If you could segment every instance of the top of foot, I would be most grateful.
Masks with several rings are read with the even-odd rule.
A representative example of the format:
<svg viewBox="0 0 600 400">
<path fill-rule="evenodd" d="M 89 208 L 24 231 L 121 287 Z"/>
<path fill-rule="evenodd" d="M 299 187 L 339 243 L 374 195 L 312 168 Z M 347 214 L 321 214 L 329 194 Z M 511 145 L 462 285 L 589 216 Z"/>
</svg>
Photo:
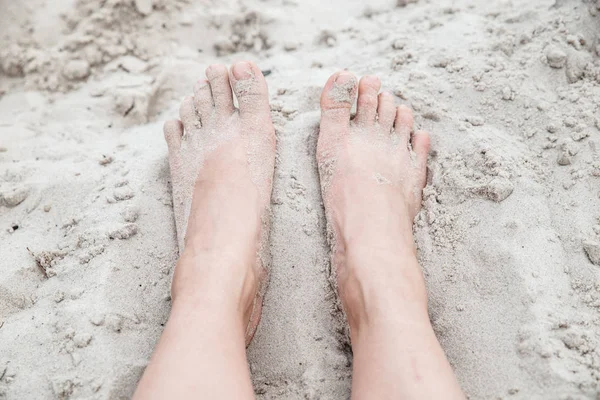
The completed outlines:
<svg viewBox="0 0 600 400">
<path fill-rule="evenodd" d="M 183 238 L 192 235 L 197 226 L 194 220 L 198 216 L 190 214 L 192 210 L 192 199 L 196 200 L 208 191 L 205 186 L 214 186 L 217 192 L 224 190 L 243 191 L 248 205 L 250 199 L 254 199 L 253 210 L 260 216 L 268 206 L 271 192 L 275 153 L 275 137 L 270 115 L 266 82 L 257 66 L 248 62 L 241 62 L 234 65 L 230 71 L 223 65 L 210 65 L 206 71 L 207 79 L 201 79 L 194 85 L 194 94 L 184 98 L 180 108 L 180 120 L 166 121 L 165 126 L 165 136 L 169 147 L 175 214 L 180 250 L 183 250 Z M 232 88 L 238 101 L 239 109 L 234 107 Z"/>
<path fill-rule="evenodd" d="M 374 252 L 387 253 L 414 252 L 412 229 L 413 221 L 421 206 L 422 190 L 426 181 L 426 164 L 429 147 L 429 135 L 421 131 L 413 132 L 413 112 L 406 106 L 395 107 L 394 96 L 387 92 L 379 93 L 381 82 L 376 76 L 364 76 L 359 83 L 353 74 L 343 71 L 335 74 L 328 80 L 321 97 L 321 122 L 317 153 L 323 196 L 333 249 L 333 258 L 339 286 L 343 285 L 347 270 L 348 251 L 370 253 Z M 356 99 L 357 109 L 355 118 L 351 119 L 351 108 Z"/>
</svg>

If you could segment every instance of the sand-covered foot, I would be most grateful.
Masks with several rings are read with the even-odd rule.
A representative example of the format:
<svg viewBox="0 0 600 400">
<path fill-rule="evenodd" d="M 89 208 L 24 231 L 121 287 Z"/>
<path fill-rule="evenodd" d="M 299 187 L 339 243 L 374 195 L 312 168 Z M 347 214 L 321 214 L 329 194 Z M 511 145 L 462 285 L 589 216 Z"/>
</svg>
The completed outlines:
<svg viewBox="0 0 600 400">
<path fill-rule="evenodd" d="M 223 293 L 236 301 L 247 325 L 246 334 L 247 343 L 251 339 L 259 322 L 264 288 L 267 280 L 265 250 L 268 233 L 268 210 L 271 195 L 275 156 L 275 134 L 271 120 L 266 81 L 256 64 L 248 62 L 238 62 L 229 70 L 223 65 L 212 65 L 206 69 L 206 78 L 195 84 L 193 96 L 185 97 L 180 108 L 180 119 L 166 122 L 164 128 L 165 137 L 168 144 L 177 235 L 181 257 L 174 274 L 172 289 L 173 302 L 204 295 L 199 288 L 208 281 L 214 282 L 216 297 Z M 233 94 L 237 97 L 239 108 L 234 107 Z"/>
<path fill-rule="evenodd" d="M 365 304 L 373 293 L 381 294 L 388 290 L 412 291 L 426 300 L 421 274 L 417 267 L 405 267 L 403 261 L 408 257 L 414 258 L 415 252 L 412 230 L 413 221 L 421 206 L 422 190 L 426 181 L 426 163 L 429 146 L 429 134 L 419 131 L 413 133 L 413 114 L 407 106 L 396 107 L 391 93 L 379 93 L 381 82 L 376 76 L 364 76 L 358 84 L 354 74 L 343 71 L 333 75 L 326 84 L 321 97 L 321 122 L 317 154 L 323 195 L 333 252 L 332 260 L 337 279 L 339 293 L 351 326 L 363 316 Z M 351 108 L 358 92 L 356 117 L 351 120 Z"/>
</svg>

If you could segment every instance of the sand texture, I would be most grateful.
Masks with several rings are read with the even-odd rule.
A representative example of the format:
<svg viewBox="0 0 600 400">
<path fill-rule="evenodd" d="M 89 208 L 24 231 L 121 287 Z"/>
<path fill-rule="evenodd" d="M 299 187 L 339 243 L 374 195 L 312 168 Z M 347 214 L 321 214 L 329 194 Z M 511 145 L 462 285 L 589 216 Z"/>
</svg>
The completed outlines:
<svg viewBox="0 0 600 400">
<path fill-rule="evenodd" d="M 342 317 L 330 282 L 326 232 L 314 152 L 318 132 L 320 91 L 330 74 L 345 67 L 358 75 L 377 74 L 400 103 L 413 107 L 418 128 L 432 132 L 432 152 L 423 209 L 414 226 L 430 299 L 430 315 L 437 334 L 469 399 L 596 399 L 600 390 L 600 6 L 599 0 L 379 0 L 368 2 L 336 0 L 193 1 L 179 0 L 0 0 L 0 399 L 127 399 L 132 393 L 166 321 L 170 305 L 170 279 L 178 253 L 162 122 L 177 115 L 179 104 L 210 63 L 254 59 L 267 78 L 279 149 L 272 200 L 271 279 L 258 332 L 247 352 L 258 399 L 347 399 L 350 391 L 352 359 Z"/>
</svg>

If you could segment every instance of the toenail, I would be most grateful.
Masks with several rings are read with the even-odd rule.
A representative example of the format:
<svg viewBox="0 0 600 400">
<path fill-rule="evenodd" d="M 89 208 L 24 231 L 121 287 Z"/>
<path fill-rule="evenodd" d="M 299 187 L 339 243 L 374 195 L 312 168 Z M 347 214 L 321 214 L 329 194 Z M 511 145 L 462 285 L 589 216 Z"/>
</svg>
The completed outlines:
<svg viewBox="0 0 600 400">
<path fill-rule="evenodd" d="M 347 83 L 353 80 L 355 78 L 354 77 L 351 73 L 347 72 L 343 71 L 345 72 L 341 72 L 335 80 L 335 83 L 342 85 Z"/>
<path fill-rule="evenodd" d="M 243 80 L 252 77 L 252 69 L 250 63 L 246 62 L 237 62 L 233 67 L 232 72 L 234 77 L 239 80 Z"/>
</svg>

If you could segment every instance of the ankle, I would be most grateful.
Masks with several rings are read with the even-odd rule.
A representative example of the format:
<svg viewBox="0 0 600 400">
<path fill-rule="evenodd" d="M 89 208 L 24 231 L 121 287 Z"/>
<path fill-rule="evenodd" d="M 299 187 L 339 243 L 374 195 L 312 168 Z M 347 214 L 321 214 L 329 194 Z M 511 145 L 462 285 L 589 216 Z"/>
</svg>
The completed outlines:
<svg viewBox="0 0 600 400">
<path fill-rule="evenodd" d="M 394 318 L 404 318 L 409 315 L 418 316 L 427 315 L 427 295 L 423 275 L 413 251 L 388 253 L 379 250 L 355 249 L 345 258 L 346 262 L 342 268 L 338 268 L 338 280 L 340 296 L 353 334 L 367 326 L 390 322 Z"/>
<path fill-rule="evenodd" d="M 238 254 L 226 251 L 220 254 L 211 251 L 201 252 L 193 252 L 186 249 L 180 258 L 175 269 L 171 290 L 173 304 L 200 309 L 204 307 L 220 309 L 225 312 L 232 311 L 243 318 L 251 307 L 257 291 L 258 279 L 255 267 L 250 259 L 245 259 Z M 231 258 L 231 254 L 237 254 Z"/>
<path fill-rule="evenodd" d="M 416 248 L 414 240 L 412 223 L 398 223 L 387 226 L 383 222 L 376 224 L 365 224 L 356 226 L 342 227 L 337 223 L 334 228 L 336 243 L 336 256 L 343 254 L 348 259 L 360 261 L 364 259 L 369 260 L 374 254 L 379 258 L 391 261 L 402 258 L 411 257 L 416 257 Z"/>
</svg>

